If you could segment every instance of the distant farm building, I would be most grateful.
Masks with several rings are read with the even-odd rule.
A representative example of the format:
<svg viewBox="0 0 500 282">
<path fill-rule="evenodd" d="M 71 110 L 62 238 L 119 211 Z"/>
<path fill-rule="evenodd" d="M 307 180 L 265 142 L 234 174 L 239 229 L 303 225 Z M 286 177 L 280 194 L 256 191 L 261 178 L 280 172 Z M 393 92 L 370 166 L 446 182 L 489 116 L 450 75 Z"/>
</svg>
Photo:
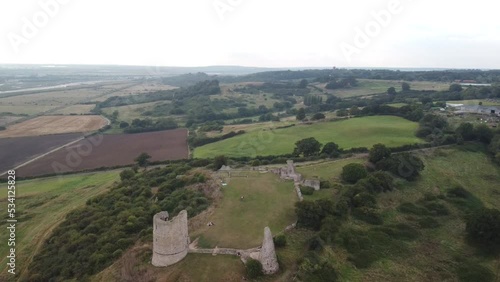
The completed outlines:
<svg viewBox="0 0 500 282">
<path fill-rule="evenodd" d="M 447 103 L 446 105 L 448 109 L 453 109 L 455 114 L 470 114 L 491 115 L 500 116 L 500 107 L 496 106 L 491 106 L 473 105 L 455 104 Z"/>
</svg>

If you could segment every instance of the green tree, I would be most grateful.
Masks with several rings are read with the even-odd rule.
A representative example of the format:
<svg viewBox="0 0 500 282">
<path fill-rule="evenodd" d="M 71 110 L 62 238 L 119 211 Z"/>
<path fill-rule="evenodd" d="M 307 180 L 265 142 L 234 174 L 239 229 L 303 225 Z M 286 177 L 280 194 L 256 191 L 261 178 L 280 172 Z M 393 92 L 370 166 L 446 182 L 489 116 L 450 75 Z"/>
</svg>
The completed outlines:
<svg viewBox="0 0 500 282">
<path fill-rule="evenodd" d="M 320 113 L 315 113 L 312 118 L 312 120 L 318 120 L 325 119 L 325 115 L 324 114 L 319 112 Z"/>
<path fill-rule="evenodd" d="M 148 164 L 151 157 L 150 155 L 144 152 L 143 152 L 136 158 L 134 160 L 139 166 L 146 167 Z"/>
<path fill-rule="evenodd" d="M 297 116 L 296 114 L 296 119 L 300 121 L 304 120 L 306 116 L 304 108 L 300 108 L 298 111 Z"/>
<path fill-rule="evenodd" d="M 135 176 L 135 174 L 134 170 L 130 169 L 127 169 L 123 170 L 120 174 L 120 178 L 122 181 L 130 179 Z"/>
<path fill-rule="evenodd" d="M 461 92 L 463 89 L 461 85 L 459 84 L 451 84 L 449 88 L 449 91 L 452 92 Z"/>
<path fill-rule="evenodd" d="M 112 122 L 116 122 L 117 119 L 119 115 L 119 113 L 116 109 L 112 114 L 110 119 L 111 119 Z"/>
<path fill-rule="evenodd" d="M 340 155 L 340 151 L 339 147 L 336 143 L 332 142 L 329 142 L 325 144 L 321 152 L 321 154 L 325 154 L 329 156 L 330 157 L 336 157 Z"/>
<path fill-rule="evenodd" d="M 305 79 L 302 79 L 299 84 L 298 87 L 298 88 L 302 88 L 303 89 L 307 87 L 308 83 L 309 82 Z"/>
<path fill-rule="evenodd" d="M 297 217 L 297 222 L 298 226 L 315 230 L 319 230 L 321 226 L 322 221 L 325 217 L 329 215 L 333 215 L 335 206 L 331 200 L 321 199 L 323 200 L 311 201 L 302 201 L 296 202 L 295 206 L 295 210 Z"/>
<path fill-rule="evenodd" d="M 339 109 L 338 111 L 337 109 L 336 115 L 339 117 L 343 117 L 348 116 L 349 113 L 348 110 L 344 109 Z"/>
<path fill-rule="evenodd" d="M 400 85 L 402 86 L 402 90 L 403 92 L 410 91 L 410 84 L 406 82 L 404 82 Z"/>
<path fill-rule="evenodd" d="M 472 124 L 467 122 L 468 123 L 461 123 L 459 126 L 456 130 L 456 134 L 461 137 L 465 140 L 467 141 L 474 140 L 475 138 L 474 129 Z"/>
<path fill-rule="evenodd" d="M 253 259 L 249 258 L 245 266 L 247 278 L 252 279 L 258 278 L 259 277 L 263 275 L 262 265 L 260 261 Z"/>
<path fill-rule="evenodd" d="M 394 87 L 390 87 L 389 89 L 388 87 L 387 94 L 390 95 L 391 95 L 391 96 L 396 94 L 396 89 Z"/>
<path fill-rule="evenodd" d="M 320 151 L 322 144 L 313 137 L 303 139 L 296 142 L 295 145 L 296 146 L 293 153 L 296 155 L 302 155 L 306 157 L 308 156 L 317 155 Z"/>
<path fill-rule="evenodd" d="M 344 181 L 351 183 L 355 183 L 359 180 L 364 178 L 368 175 L 367 171 L 363 165 L 358 163 L 352 163 L 343 167 L 341 176 Z"/>
<path fill-rule="evenodd" d="M 214 158 L 214 168 L 215 170 L 219 170 L 223 165 L 227 165 L 228 159 L 223 155 L 219 155 Z"/>
<path fill-rule="evenodd" d="M 374 164 L 384 159 L 389 157 L 391 154 L 391 152 L 389 148 L 382 144 L 376 144 L 370 149 L 369 154 L 369 161 Z"/>
<path fill-rule="evenodd" d="M 491 128 L 484 124 L 479 124 L 481 125 L 477 125 L 474 129 L 474 134 L 478 140 L 484 143 L 489 144 L 491 141 L 494 135 L 494 133 Z"/>
<path fill-rule="evenodd" d="M 356 106 L 352 106 L 354 107 L 351 107 L 349 111 L 350 115 L 354 115 L 355 116 L 360 114 L 361 112 L 361 110 Z"/>
<path fill-rule="evenodd" d="M 120 121 L 119 127 L 121 128 L 125 128 L 129 127 L 129 123 L 124 121 L 122 121 L 121 123 Z"/>
</svg>

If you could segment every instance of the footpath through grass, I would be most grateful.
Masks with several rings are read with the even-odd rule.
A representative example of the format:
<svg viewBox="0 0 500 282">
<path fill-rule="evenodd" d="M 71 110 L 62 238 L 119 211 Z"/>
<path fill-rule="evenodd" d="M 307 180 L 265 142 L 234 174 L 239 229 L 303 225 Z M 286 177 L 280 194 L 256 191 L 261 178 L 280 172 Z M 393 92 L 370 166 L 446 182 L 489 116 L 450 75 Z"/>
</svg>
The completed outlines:
<svg viewBox="0 0 500 282">
<path fill-rule="evenodd" d="M 293 152 L 295 142 L 304 138 L 313 137 L 325 145 L 328 142 L 335 142 L 342 148 L 347 149 L 355 147 L 370 147 L 377 143 L 382 143 L 390 147 L 423 142 L 423 141 L 415 136 L 415 132 L 418 126 L 418 124 L 396 116 L 372 116 L 368 117 L 353 118 L 348 120 L 334 122 L 322 122 L 309 125 L 298 125 L 288 128 L 272 130 L 268 129 L 257 130 L 224 140 L 199 147 L 194 150 L 194 156 L 198 158 L 207 158 L 214 157 L 218 155 L 224 155 L 232 157 L 241 157 L 245 156 L 254 157 L 258 155 L 276 155 L 289 154 Z"/>
<path fill-rule="evenodd" d="M 119 180 L 119 171 L 110 171 L 48 178 L 20 181 L 16 183 L 16 218 L 18 222 L 16 226 L 16 273 L 21 273 L 25 268 L 35 253 L 52 231 L 65 217 L 67 213 L 85 204 L 88 199 L 108 190 L 114 181 Z M 6 265 L 9 246 L 7 246 L 8 232 L 1 231 L 0 236 L 0 258 L 0 282 L 6 273 L 7 269 Z M 0 202 L 1 206 L 7 207 L 7 189 L 1 189 Z M 1 230 L 6 230 L 7 225 L 4 220 L 0 226 Z M 4 210 L 4 219 L 8 213 Z"/>
</svg>

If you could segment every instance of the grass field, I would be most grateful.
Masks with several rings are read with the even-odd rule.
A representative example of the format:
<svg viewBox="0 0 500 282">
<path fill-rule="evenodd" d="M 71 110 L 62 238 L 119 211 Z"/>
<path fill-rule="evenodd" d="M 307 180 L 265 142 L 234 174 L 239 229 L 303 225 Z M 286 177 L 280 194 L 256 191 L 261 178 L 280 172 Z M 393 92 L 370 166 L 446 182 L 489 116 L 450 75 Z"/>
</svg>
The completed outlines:
<svg viewBox="0 0 500 282">
<path fill-rule="evenodd" d="M 93 104 L 75 104 L 77 105 L 72 105 L 52 112 L 52 114 L 58 114 L 69 115 L 73 114 L 74 115 L 89 114 L 91 111 L 96 106 Z"/>
<path fill-rule="evenodd" d="M 111 97 L 116 96 L 127 96 L 132 95 L 149 93 L 158 91 L 175 89 L 176 87 L 157 82 L 153 82 L 149 81 L 150 82 L 145 82 L 138 84 L 136 82 L 132 83 L 128 82 L 124 82 L 119 84 L 104 86 L 103 88 L 108 91 L 112 91 L 112 93 L 107 94 L 100 97 L 92 101 L 103 101 Z M 117 91 L 113 91 L 116 89 L 120 89 L 121 88 L 125 88 Z"/>
<path fill-rule="evenodd" d="M 397 91 L 401 91 L 401 81 L 385 80 L 358 79 L 359 85 L 356 87 L 349 89 L 344 89 L 330 90 L 324 89 L 326 84 L 315 84 L 315 85 L 336 96 L 342 98 L 359 96 L 363 96 L 373 94 L 377 94 L 386 93 L 388 88 L 395 87 Z M 445 90 L 449 88 L 449 84 L 447 83 L 432 82 L 422 81 L 417 81 L 413 82 L 409 82 L 411 89 L 416 90 Z"/>
<path fill-rule="evenodd" d="M 103 108 L 103 112 L 109 115 L 111 115 L 114 111 L 118 111 L 119 114 L 117 118 L 121 121 L 125 121 L 131 123 L 133 119 L 143 119 L 147 117 L 141 115 L 144 112 L 149 111 L 154 109 L 155 105 L 160 104 L 168 103 L 168 101 L 163 102 L 156 102 L 137 104 L 123 106 L 115 107 Z"/>
<path fill-rule="evenodd" d="M 214 222 L 214 226 L 204 226 L 189 235 L 194 239 L 200 236 L 199 247 L 208 247 L 249 248 L 258 246 L 262 243 L 264 227 L 269 226 L 274 234 L 281 231 L 287 226 L 295 222 L 294 203 L 298 200 L 293 187 L 293 183 L 289 181 L 281 181 L 276 175 L 269 173 L 264 174 L 257 172 L 245 172 L 240 175 L 248 175 L 248 177 L 233 177 L 228 181 L 228 185 L 223 187 L 223 199 L 217 206 L 214 213 L 206 220 Z M 243 196 L 243 201 L 239 198 Z"/>
<path fill-rule="evenodd" d="M 333 122 L 324 122 L 311 125 L 299 125 L 289 128 L 273 130 L 264 130 L 254 131 L 228 139 L 196 148 L 193 156 L 201 158 L 212 157 L 219 155 L 224 155 L 236 157 L 243 156 L 270 155 L 275 155 L 288 154 L 293 152 L 295 142 L 304 138 L 314 137 L 319 141 L 324 144 L 328 142 L 335 142 L 342 148 L 346 149 L 356 147 L 369 147 L 377 143 L 383 143 L 389 146 L 398 146 L 406 144 L 418 143 L 423 141 L 413 135 L 419 124 L 398 117 L 390 116 L 373 116 L 369 117 L 355 118 L 343 121 Z"/>
<path fill-rule="evenodd" d="M 105 191 L 111 186 L 113 182 L 119 180 L 119 171 L 105 172 L 77 175 L 31 180 L 16 182 L 16 218 L 18 222 L 16 226 L 16 272 L 19 273 L 27 267 L 27 263 L 30 261 L 34 254 L 55 227 L 64 219 L 66 214 L 77 207 L 84 205 L 87 200 Z M 6 257 L 8 250 L 7 242 L 8 232 L 0 232 L 0 240 L 5 243 L 0 244 L 0 273 L 6 274 Z M 7 207 L 7 193 L 6 189 L 2 189 L 2 193 L 0 197 L 0 202 L 2 206 Z M 3 221 L 0 227 L 5 231 L 7 224 Z M 4 217 L 8 213 L 4 210 Z M 4 280 L 0 276 L 0 281 L 8 281 Z"/>
<path fill-rule="evenodd" d="M 144 247 L 136 256 L 136 258 L 131 261 L 130 257 L 123 257 L 116 263 L 90 279 L 90 281 L 99 282 L 120 281 L 179 281 L 190 282 L 213 281 L 240 281 L 244 273 L 244 266 L 238 257 L 234 256 L 222 255 L 213 256 L 209 254 L 189 254 L 181 261 L 168 267 L 161 268 L 152 266 L 150 262 L 150 247 Z M 137 278 L 131 279 L 133 275 Z M 153 278 L 149 280 L 145 277 Z"/>
</svg>

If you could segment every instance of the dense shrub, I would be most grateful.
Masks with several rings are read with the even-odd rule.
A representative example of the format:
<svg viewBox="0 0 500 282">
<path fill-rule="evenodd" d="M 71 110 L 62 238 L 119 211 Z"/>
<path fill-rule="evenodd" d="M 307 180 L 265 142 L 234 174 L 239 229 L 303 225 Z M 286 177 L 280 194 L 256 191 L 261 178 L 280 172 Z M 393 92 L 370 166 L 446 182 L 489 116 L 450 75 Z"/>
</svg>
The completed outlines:
<svg viewBox="0 0 500 282">
<path fill-rule="evenodd" d="M 310 187 L 302 186 L 300 188 L 302 194 L 305 195 L 312 195 L 314 192 L 315 191 L 314 188 Z"/>
<path fill-rule="evenodd" d="M 495 281 L 495 276 L 493 272 L 488 268 L 483 266 L 476 263 L 467 262 L 459 265 L 457 271 L 460 281 L 467 282 L 478 282 L 476 281 L 486 282 Z"/>
<path fill-rule="evenodd" d="M 356 186 L 363 187 L 367 191 L 371 193 L 378 193 L 385 192 L 393 190 L 393 177 L 389 174 L 385 172 L 381 171 L 376 171 L 376 172 L 369 174 L 367 178 L 362 179 L 356 183 Z"/>
<path fill-rule="evenodd" d="M 132 178 L 118 184 L 108 192 L 88 200 L 85 206 L 68 213 L 65 219 L 52 233 L 41 249 L 35 256 L 30 267 L 30 276 L 42 281 L 83 280 L 87 277 L 99 272 L 108 266 L 124 251 L 131 246 L 142 236 L 151 235 L 152 216 L 161 210 L 167 210 L 173 217 L 182 209 L 186 209 L 191 217 L 208 206 L 208 200 L 199 192 L 183 189 L 184 181 L 176 178 L 177 174 L 183 174 L 189 170 L 189 166 L 182 164 L 172 164 L 161 168 L 156 168 L 137 174 Z M 151 188 L 161 182 L 157 195 L 158 200 L 156 204 L 151 201 L 152 197 Z"/>
<path fill-rule="evenodd" d="M 263 275 L 262 265 L 260 261 L 253 259 L 250 258 L 246 263 L 245 267 L 246 271 L 246 276 L 251 279 L 254 279 L 259 277 Z"/>
<path fill-rule="evenodd" d="M 327 189 L 332 188 L 332 183 L 331 185 L 330 181 L 326 180 L 322 180 L 321 182 L 320 180 L 320 189 Z"/>
<path fill-rule="evenodd" d="M 352 214 L 356 219 L 364 221 L 370 224 L 377 225 L 379 225 L 383 224 L 383 220 L 380 214 L 378 213 L 376 209 L 367 207 L 360 207 L 352 210 Z"/>
<path fill-rule="evenodd" d="M 382 144 L 376 144 L 370 149 L 369 154 L 369 161 L 375 164 L 375 163 L 389 157 L 391 154 L 391 150 L 384 145 Z"/>
<path fill-rule="evenodd" d="M 429 215 L 429 211 L 425 208 L 420 206 L 418 206 L 412 203 L 411 203 L 406 202 L 399 205 L 398 210 L 403 213 L 410 214 L 418 215 L 423 216 Z"/>
<path fill-rule="evenodd" d="M 419 226 L 422 228 L 430 229 L 439 227 L 440 225 L 438 221 L 432 217 L 427 216 L 417 220 Z"/>
<path fill-rule="evenodd" d="M 376 208 L 376 200 L 374 196 L 366 192 L 361 192 L 353 197 L 352 200 L 352 205 L 357 208 L 360 207 Z"/>
<path fill-rule="evenodd" d="M 380 231 L 385 233 L 391 237 L 391 238 L 399 240 L 415 240 L 419 235 L 419 231 L 409 225 L 401 223 L 398 224 L 378 227 L 377 227 L 372 230 L 375 230 Z"/>
<path fill-rule="evenodd" d="M 377 164 L 377 169 L 389 171 L 395 175 L 406 179 L 410 181 L 415 180 L 419 176 L 421 171 L 425 168 L 423 161 L 417 156 L 413 154 L 406 152 L 402 152 L 404 153 L 395 154 L 390 157 L 380 161 Z"/>
<path fill-rule="evenodd" d="M 466 224 L 466 231 L 470 240 L 477 243 L 481 245 L 495 247 L 500 243 L 500 211 L 496 209 L 490 209 L 484 208 L 479 210 L 478 210 L 468 217 Z"/>
<path fill-rule="evenodd" d="M 297 225 L 300 227 L 311 228 L 309 229 L 319 230 L 321 226 L 322 220 L 329 215 L 333 215 L 335 212 L 335 207 L 332 201 L 324 199 L 313 201 L 306 201 L 308 200 L 297 202 L 295 205 L 295 209 L 297 216 Z"/>
<path fill-rule="evenodd" d="M 284 247 L 286 244 L 286 236 L 283 234 L 282 234 L 275 236 L 273 239 L 275 247 L 279 248 L 280 247 Z"/>
<path fill-rule="evenodd" d="M 352 163 L 343 167 L 341 176 L 344 181 L 351 183 L 355 183 L 359 180 L 366 177 L 368 173 L 363 165 L 358 163 Z"/>
<path fill-rule="evenodd" d="M 338 280 L 338 275 L 335 269 L 331 266 L 330 262 L 322 259 L 317 253 L 313 251 L 309 251 L 298 261 L 299 267 L 299 275 L 302 281 L 321 282 L 325 281 L 329 281 L 334 282 Z"/>
<path fill-rule="evenodd" d="M 449 211 L 447 207 L 442 204 L 434 202 L 431 202 L 424 205 L 431 215 L 438 216 L 444 216 L 449 214 Z"/>
</svg>

